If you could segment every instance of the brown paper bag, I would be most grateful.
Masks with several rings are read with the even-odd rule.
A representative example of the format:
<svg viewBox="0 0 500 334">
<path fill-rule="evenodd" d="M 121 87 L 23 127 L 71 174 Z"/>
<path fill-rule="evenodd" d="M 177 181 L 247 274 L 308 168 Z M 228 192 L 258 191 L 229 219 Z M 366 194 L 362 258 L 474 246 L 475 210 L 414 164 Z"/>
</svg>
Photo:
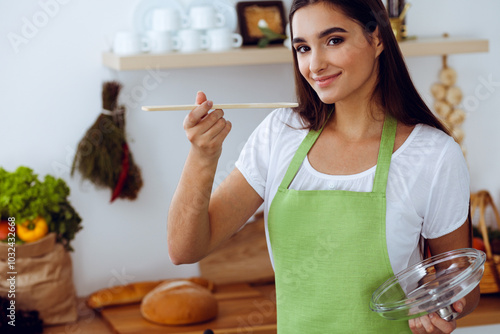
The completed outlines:
<svg viewBox="0 0 500 334">
<path fill-rule="evenodd" d="M 0 295 L 11 300 L 15 301 L 16 310 L 37 310 L 46 325 L 67 323 L 77 321 L 77 308 L 76 295 L 73 281 L 71 257 L 61 244 L 55 242 L 55 234 L 51 233 L 39 241 L 22 245 L 16 245 L 14 269 L 8 267 L 13 259 L 8 260 L 9 246 L 4 243 L 0 243 Z M 8 280 L 14 276 L 15 280 Z M 15 292 L 11 293 L 14 287 Z M 8 274 L 12 272 L 17 274 Z"/>
</svg>

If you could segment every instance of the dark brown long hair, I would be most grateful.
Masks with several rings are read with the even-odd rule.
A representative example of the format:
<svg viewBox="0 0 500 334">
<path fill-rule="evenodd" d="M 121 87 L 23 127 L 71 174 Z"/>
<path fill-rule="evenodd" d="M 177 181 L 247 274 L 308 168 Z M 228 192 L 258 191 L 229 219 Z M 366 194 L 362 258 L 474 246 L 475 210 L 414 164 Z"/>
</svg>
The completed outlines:
<svg viewBox="0 0 500 334">
<path fill-rule="evenodd" d="M 391 27 L 387 12 L 381 0 L 294 0 L 291 6 L 289 17 L 290 27 L 295 13 L 299 9 L 312 4 L 324 2 L 333 6 L 358 23 L 363 28 L 368 41 L 377 27 L 384 47 L 383 51 L 379 57 L 379 67 L 378 80 L 372 97 L 372 101 L 380 101 L 381 107 L 396 119 L 406 125 L 412 125 L 423 123 L 439 129 L 449 134 L 446 128 L 429 109 L 417 91 L 412 82 L 401 52 Z M 297 101 L 300 105 L 294 110 L 299 113 L 307 128 L 317 131 L 325 122 L 329 112 L 333 106 L 322 102 L 314 90 L 301 74 L 298 65 L 296 52 L 293 53 Z M 293 39 L 293 29 L 291 33 Z"/>
</svg>

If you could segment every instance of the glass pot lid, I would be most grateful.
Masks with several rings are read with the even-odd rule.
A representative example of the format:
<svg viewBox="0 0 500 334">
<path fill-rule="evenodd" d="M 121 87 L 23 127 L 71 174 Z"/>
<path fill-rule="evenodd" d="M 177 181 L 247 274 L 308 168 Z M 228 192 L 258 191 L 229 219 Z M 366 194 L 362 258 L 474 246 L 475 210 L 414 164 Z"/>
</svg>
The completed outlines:
<svg viewBox="0 0 500 334">
<path fill-rule="evenodd" d="M 457 314 L 453 312 L 451 305 L 471 292 L 479 283 L 483 275 L 486 256 L 484 252 L 471 248 L 464 248 L 440 254 L 424 260 L 400 272 L 389 279 L 374 292 L 370 303 L 370 309 L 385 318 L 391 320 L 405 320 L 436 312 L 444 319 L 448 321 L 454 319 Z"/>
</svg>

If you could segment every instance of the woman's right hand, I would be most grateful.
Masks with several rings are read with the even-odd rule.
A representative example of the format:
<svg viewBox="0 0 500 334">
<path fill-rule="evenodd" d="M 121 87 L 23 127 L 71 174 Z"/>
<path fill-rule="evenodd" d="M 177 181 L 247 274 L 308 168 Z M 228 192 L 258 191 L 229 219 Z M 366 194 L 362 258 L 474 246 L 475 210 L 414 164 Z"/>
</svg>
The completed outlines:
<svg viewBox="0 0 500 334">
<path fill-rule="evenodd" d="M 206 95 L 202 92 L 198 92 L 196 98 L 197 107 L 192 110 L 186 117 L 183 125 L 188 139 L 191 143 L 194 150 L 203 157 L 210 159 L 218 159 L 222 151 L 222 144 L 231 129 L 231 123 L 223 118 L 224 114 L 222 109 L 217 109 L 210 113 L 209 112 L 213 105 L 212 101 L 207 101 Z"/>
</svg>

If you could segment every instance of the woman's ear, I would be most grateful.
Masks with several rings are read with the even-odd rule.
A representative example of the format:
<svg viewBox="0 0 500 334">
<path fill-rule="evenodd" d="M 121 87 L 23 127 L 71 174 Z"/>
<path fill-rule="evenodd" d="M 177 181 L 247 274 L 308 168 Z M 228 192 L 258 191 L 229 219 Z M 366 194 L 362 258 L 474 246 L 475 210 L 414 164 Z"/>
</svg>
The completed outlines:
<svg viewBox="0 0 500 334">
<path fill-rule="evenodd" d="M 379 27 L 377 26 L 373 32 L 372 34 L 373 40 L 374 45 L 376 49 L 376 57 L 377 57 L 381 54 L 384 49 L 384 47 L 382 39 L 379 31 Z"/>
</svg>

